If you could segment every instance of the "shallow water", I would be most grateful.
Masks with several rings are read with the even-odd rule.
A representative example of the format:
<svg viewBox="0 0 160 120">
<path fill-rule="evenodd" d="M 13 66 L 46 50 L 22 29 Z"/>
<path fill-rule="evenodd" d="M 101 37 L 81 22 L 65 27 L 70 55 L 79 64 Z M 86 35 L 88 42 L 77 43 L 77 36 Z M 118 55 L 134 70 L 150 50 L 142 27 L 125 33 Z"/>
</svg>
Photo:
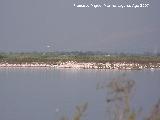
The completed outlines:
<svg viewBox="0 0 160 120">
<path fill-rule="evenodd" d="M 75 106 L 83 103 L 88 102 L 88 107 L 86 113 L 85 120 L 105 120 L 106 116 L 106 104 L 105 100 L 106 96 L 106 90 L 97 90 L 96 87 L 98 83 L 108 82 L 114 78 L 119 76 L 125 73 L 129 79 L 133 79 L 136 82 L 133 96 L 131 101 L 132 107 L 135 110 L 142 108 L 142 112 L 139 118 L 140 119 L 149 114 L 153 105 L 157 102 L 160 97 L 160 70 L 155 70 L 154 72 L 149 70 L 139 71 L 127 71 L 105 70 L 85 70 L 63 69 L 34 68 L 1 68 L 0 71 L 0 120 L 58 120 L 60 117 L 65 115 L 71 118 L 75 110 Z"/>
</svg>

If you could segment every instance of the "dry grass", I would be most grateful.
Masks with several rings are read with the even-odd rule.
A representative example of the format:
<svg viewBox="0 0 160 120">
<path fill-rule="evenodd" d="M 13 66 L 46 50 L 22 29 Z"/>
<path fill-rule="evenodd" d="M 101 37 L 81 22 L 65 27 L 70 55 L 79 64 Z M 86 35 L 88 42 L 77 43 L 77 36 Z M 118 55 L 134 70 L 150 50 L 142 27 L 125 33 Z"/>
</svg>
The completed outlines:
<svg viewBox="0 0 160 120">
<path fill-rule="evenodd" d="M 136 120 L 136 112 L 133 111 L 130 105 L 130 100 L 132 96 L 132 94 L 131 94 L 135 84 L 135 81 L 133 80 L 128 79 L 124 73 L 123 75 L 117 78 L 114 78 L 111 82 L 107 84 L 99 85 L 99 88 L 102 88 L 107 90 L 107 95 L 106 99 L 107 107 L 107 120 Z"/>
<path fill-rule="evenodd" d="M 72 120 L 81 120 L 84 116 L 85 118 L 85 114 L 88 106 L 88 103 L 84 103 L 79 105 L 78 106 L 77 104 L 76 109 L 73 115 Z M 69 120 L 67 116 L 63 116 L 60 120 Z"/>
<path fill-rule="evenodd" d="M 107 109 L 106 116 L 107 116 L 106 120 L 137 120 L 137 119 L 139 116 L 139 112 L 141 112 L 140 108 L 136 111 L 133 110 L 130 104 L 131 100 L 133 96 L 135 81 L 128 78 L 127 77 L 124 73 L 122 76 L 113 79 L 108 83 L 101 83 L 97 84 L 97 88 L 98 90 L 101 89 L 106 90 L 107 95 L 106 100 Z M 72 120 L 81 120 L 85 115 L 85 113 L 88 107 L 88 103 L 84 103 L 86 104 L 83 104 L 76 106 L 76 109 L 72 118 Z M 160 99 L 155 105 L 152 110 L 148 118 L 144 119 L 145 120 L 160 120 Z M 66 117 L 62 117 L 61 120 L 70 120 Z"/>
</svg>

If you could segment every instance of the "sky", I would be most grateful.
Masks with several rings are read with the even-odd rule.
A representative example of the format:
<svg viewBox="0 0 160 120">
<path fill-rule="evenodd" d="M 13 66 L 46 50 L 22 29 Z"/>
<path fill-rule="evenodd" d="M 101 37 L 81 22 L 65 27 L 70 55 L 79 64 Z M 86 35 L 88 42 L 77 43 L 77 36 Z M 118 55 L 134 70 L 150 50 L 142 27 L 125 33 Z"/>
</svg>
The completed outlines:
<svg viewBox="0 0 160 120">
<path fill-rule="evenodd" d="M 155 53 L 160 52 L 160 0 L 119 0 L 117 3 L 117 0 L 108 1 L 106 0 L 0 0 L 0 52 L 12 52 L 53 51 L 96 51 L 124 53 L 141 53 L 148 52 Z M 98 8 L 91 7 L 87 8 L 79 8 L 73 5 L 84 4 L 104 4 L 111 5 L 115 4 L 120 5 L 147 3 L 150 6 L 147 8 L 108 8 L 104 7 Z"/>
</svg>

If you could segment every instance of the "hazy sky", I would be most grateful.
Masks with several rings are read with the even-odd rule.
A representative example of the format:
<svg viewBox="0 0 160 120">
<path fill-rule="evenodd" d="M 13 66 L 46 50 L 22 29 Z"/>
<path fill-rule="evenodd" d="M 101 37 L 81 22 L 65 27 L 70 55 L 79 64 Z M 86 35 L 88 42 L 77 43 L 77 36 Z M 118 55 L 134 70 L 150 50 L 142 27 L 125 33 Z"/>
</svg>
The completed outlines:
<svg viewBox="0 0 160 120">
<path fill-rule="evenodd" d="M 140 1 L 149 1 L 151 7 L 147 8 L 105 8 L 78 8 L 73 6 L 73 4 L 78 4 L 78 0 L 0 0 L 0 51 L 50 51 L 54 50 L 57 51 L 95 51 L 118 52 L 134 52 L 138 53 L 147 52 L 155 52 L 160 51 L 160 0 L 139 0 Z M 99 3 L 104 3 L 105 0 L 93 0 Z M 118 0 L 123 4 L 128 4 L 123 0 Z M 81 0 L 82 3 L 84 3 L 83 1 L 91 2 L 91 0 Z M 133 2 L 133 1 L 137 2 L 138 0 L 127 0 Z M 47 44 L 48 45 L 52 46 L 47 48 Z"/>
</svg>

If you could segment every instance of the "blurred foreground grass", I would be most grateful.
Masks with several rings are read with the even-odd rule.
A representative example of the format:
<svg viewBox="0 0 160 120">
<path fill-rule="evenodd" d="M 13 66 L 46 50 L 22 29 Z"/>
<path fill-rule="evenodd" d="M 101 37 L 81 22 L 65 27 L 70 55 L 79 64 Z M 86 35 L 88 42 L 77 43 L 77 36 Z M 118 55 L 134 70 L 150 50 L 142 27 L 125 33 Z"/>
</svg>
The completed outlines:
<svg viewBox="0 0 160 120">
<path fill-rule="evenodd" d="M 112 79 L 109 83 L 98 83 L 97 86 L 97 90 L 101 89 L 106 90 L 107 95 L 106 100 L 107 107 L 105 108 L 107 109 L 106 116 L 106 120 L 139 120 L 140 111 L 141 112 L 142 112 L 140 108 L 136 109 L 138 110 L 133 110 L 133 109 L 130 104 L 131 100 L 132 99 L 135 85 L 135 81 L 127 78 L 125 74 L 123 74 L 123 75 L 117 78 Z M 86 112 L 88 107 L 88 103 L 86 103 L 76 106 L 76 109 L 73 116 L 72 116 L 71 120 L 80 120 L 84 119 L 85 113 Z M 151 110 L 149 115 L 145 116 L 143 120 L 160 120 L 160 99 L 153 107 Z M 63 116 L 60 120 L 69 120 L 67 116 Z M 99 119 L 101 120 L 101 118 Z"/>
</svg>

